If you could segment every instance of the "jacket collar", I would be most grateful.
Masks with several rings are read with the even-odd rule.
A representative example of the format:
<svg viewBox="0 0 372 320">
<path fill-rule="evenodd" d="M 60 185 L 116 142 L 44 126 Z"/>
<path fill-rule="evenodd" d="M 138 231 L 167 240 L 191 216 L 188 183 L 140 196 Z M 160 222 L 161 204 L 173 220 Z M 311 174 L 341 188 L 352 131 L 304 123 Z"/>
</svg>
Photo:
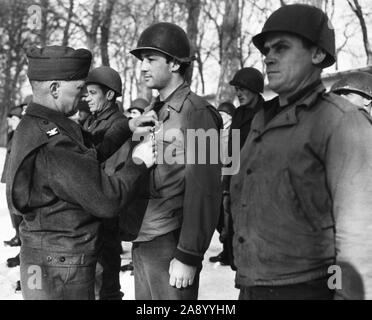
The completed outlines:
<svg viewBox="0 0 372 320">
<path fill-rule="evenodd" d="M 279 103 L 278 97 L 264 103 L 264 108 L 259 111 L 257 115 L 252 124 L 252 131 L 255 131 L 256 138 L 262 135 L 266 132 L 272 129 L 285 126 L 289 126 L 294 125 L 298 123 L 297 112 L 297 107 L 310 108 L 315 104 L 319 97 L 319 95 L 324 94 L 325 88 L 321 81 L 316 81 L 289 98 L 288 101 L 290 102 L 285 106 L 281 106 L 282 110 L 271 120 L 265 125 L 265 109 L 272 107 Z"/>
<path fill-rule="evenodd" d="M 184 102 L 191 91 L 189 86 L 187 82 L 183 82 L 180 86 L 173 91 L 164 101 L 162 101 L 164 104 L 161 109 L 166 109 L 164 108 L 169 107 L 173 109 L 178 112 L 180 112 L 183 106 Z M 152 110 L 157 103 L 161 103 L 159 95 L 151 105 L 150 104 L 149 110 Z"/>
<path fill-rule="evenodd" d="M 94 119 L 99 120 L 104 120 L 108 119 L 111 115 L 119 111 L 119 110 L 118 106 L 114 103 L 112 104 L 102 111 L 94 115 Z"/>
</svg>

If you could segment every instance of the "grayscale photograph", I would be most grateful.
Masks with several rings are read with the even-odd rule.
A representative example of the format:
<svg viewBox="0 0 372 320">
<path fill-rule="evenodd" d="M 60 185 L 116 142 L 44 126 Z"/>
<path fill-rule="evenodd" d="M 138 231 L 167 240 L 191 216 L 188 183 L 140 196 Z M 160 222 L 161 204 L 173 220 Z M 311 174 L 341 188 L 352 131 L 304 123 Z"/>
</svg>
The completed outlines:
<svg viewBox="0 0 372 320">
<path fill-rule="evenodd" d="M 137 300 L 128 314 L 172 316 L 240 316 L 239 301 L 248 300 L 372 300 L 372 0 L 0 0 L 0 300 Z M 146 304 L 146 300 L 179 301 L 171 304 Z"/>
</svg>

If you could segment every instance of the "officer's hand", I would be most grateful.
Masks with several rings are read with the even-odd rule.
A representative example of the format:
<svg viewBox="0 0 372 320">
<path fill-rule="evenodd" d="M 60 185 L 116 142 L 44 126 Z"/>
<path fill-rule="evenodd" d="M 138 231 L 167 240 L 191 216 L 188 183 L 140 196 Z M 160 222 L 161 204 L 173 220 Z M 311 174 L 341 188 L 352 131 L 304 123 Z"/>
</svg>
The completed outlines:
<svg viewBox="0 0 372 320">
<path fill-rule="evenodd" d="M 135 163 L 139 164 L 143 162 L 144 164 L 145 162 L 146 167 L 149 168 L 154 165 L 156 158 L 156 144 L 154 140 L 149 137 L 151 136 L 147 136 L 144 140 L 144 141 L 135 146 L 135 147 L 132 153 L 132 158 Z"/>
<path fill-rule="evenodd" d="M 194 266 L 187 265 L 181 262 L 175 258 L 174 257 L 170 263 L 169 271 L 170 277 L 169 284 L 178 288 L 179 289 L 183 287 L 184 288 L 185 288 L 192 285 L 193 283 L 197 268 Z"/>
<path fill-rule="evenodd" d="M 151 128 L 152 128 L 157 125 L 157 116 L 155 112 L 154 111 L 150 111 L 134 119 L 130 119 L 128 123 L 130 130 L 134 133 L 139 136 L 144 136 L 150 132 Z"/>
</svg>

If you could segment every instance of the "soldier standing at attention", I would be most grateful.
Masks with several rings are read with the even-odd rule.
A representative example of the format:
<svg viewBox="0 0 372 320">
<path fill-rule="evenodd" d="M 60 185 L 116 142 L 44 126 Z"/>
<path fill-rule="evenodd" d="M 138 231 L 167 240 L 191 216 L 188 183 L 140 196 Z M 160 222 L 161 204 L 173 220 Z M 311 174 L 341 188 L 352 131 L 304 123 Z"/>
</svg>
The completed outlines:
<svg viewBox="0 0 372 320">
<path fill-rule="evenodd" d="M 137 145 L 133 152 L 133 156 L 115 176 L 109 178 L 101 168 L 96 156 L 95 150 L 85 145 L 80 125 L 67 118 L 74 114 L 91 62 L 91 52 L 84 49 L 75 50 L 69 47 L 55 46 L 48 46 L 43 48 L 31 47 L 27 54 L 29 62 L 28 75 L 33 91 L 33 102 L 29 105 L 27 112 L 14 135 L 9 167 L 6 178 L 7 188 L 7 198 L 9 206 L 24 217 L 20 226 L 21 250 L 21 281 L 23 298 L 28 299 L 94 299 L 95 269 L 99 250 L 101 246 L 100 228 L 101 218 L 113 217 L 120 213 L 126 215 L 125 206 L 137 189 L 139 180 L 147 174 L 154 161 L 153 144 L 149 138 Z M 146 131 L 151 128 L 145 128 L 141 131 Z"/>
<path fill-rule="evenodd" d="M 335 62 L 335 36 L 333 27 L 327 16 L 322 10 L 308 5 L 294 4 L 281 7 L 268 18 L 263 27 L 262 32 L 253 37 L 253 44 L 263 53 L 270 88 L 279 95 L 266 103 L 253 119 L 250 132 L 241 151 L 240 171 L 231 178 L 230 193 L 234 234 L 233 243 L 235 264 L 237 268 L 236 285 L 240 290 L 240 300 L 268 299 L 330 299 L 334 298 L 353 299 L 371 298 L 372 276 L 365 258 L 372 256 L 371 236 L 372 218 L 372 135 L 371 118 L 356 106 L 334 94 L 327 94 L 321 80 L 321 71 Z"/>
<path fill-rule="evenodd" d="M 222 120 L 216 109 L 191 91 L 189 85 L 184 79 L 185 73 L 191 62 L 189 41 L 185 32 L 175 24 L 161 22 L 154 24 L 143 31 L 140 37 L 136 48 L 130 52 L 142 61 L 141 69 L 147 87 L 159 91 L 159 97 L 145 111 L 153 110 L 163 124 L 155 138 L 159 150 L 164 150 L 163 163 L 158 163 L 151 172 L 150 177 L 149 195 L 147 208 L 138 237 L 134 240 L 132 251 L 135 281 L 135 299 L 177 299 L 197 299 L 201 266 L 203 256 L 209 245 L 215 228 L 217 224 L 221 193 L 220 179 L 221 167 L 219 163 L 215 164 L 209 163 L 210 155 L 213 151 L 207 143 L 204 149 L 200 150 L 208 161 L 203 164 L 198 163 L 198 140 L 193 148 L 188 148 L 186 138 L 187 130 L 197 130 L 206 131 L 210 129 L 216 134 L 222 126 Z M 168 163 L 166 154 L 172 154 L 174 162 Z M 194 155 L 195 162 L 188 161 Z"/>
</svg>

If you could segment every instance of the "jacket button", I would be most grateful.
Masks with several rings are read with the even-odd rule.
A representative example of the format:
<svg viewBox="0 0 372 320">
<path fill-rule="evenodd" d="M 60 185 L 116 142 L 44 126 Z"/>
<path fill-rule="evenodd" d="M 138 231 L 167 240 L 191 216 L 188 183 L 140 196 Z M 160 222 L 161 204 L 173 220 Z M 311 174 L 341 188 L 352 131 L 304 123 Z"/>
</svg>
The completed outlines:
<svg viewBox="0 0 372 320">
<path fill-rule="evenodd" d="M 238 239 L 239 244 L 240 243 L 244 243 L 245 241 L 245 239 L 244 238 L 240 236 Z"/>
<path fill-rule="evenodd" d="M 60 257 L 59 261 L 63 263 L 64 261 L 65 263 L 65 257 Z"/>
<path fill-rule="evenodd" d="M 248 174 L 246 175 L 250 175 L 252 172 L 252 171 L 249 167 L 249 169 L 247 169 L 246 173 Z"/>
<path fill-rule="evenodd" d="M 51 256 L 47 256 L 47 261 L 50 262 L 52 261 L 52 257 Z"/>
</svg>

